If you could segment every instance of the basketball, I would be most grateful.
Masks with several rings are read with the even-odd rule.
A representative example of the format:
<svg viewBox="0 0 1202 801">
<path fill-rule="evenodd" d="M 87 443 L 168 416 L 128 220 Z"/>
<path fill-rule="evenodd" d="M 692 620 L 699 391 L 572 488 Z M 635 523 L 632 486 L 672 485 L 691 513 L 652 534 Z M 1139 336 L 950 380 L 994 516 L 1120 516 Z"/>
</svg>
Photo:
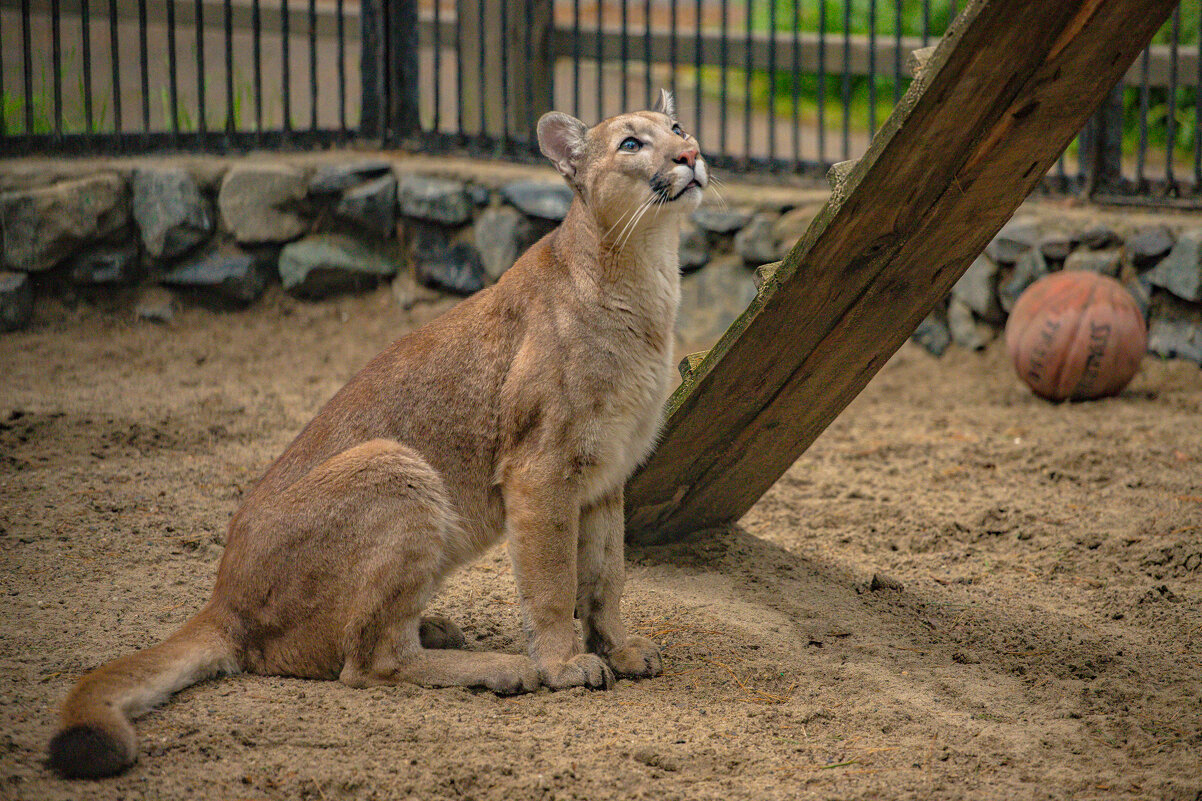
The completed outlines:
<svg viewBox="0 0 1202 801">
<path fill-rule="evenodd" d="M 1019 377 L 1039 396 L 1052 401 L 1093 399 L 1117 394 L 1128 384 L 1136 372 L 1147 347 L 1147 335 L 1143 316 L 1130 293 L 1121 283 L 1109 277 L 1087 271 L 1064 271 L 1044 277 L 1032 285 L 1019 297 L 1006 324 L 1005 333 L 1007 351 Z"/>
</svg>

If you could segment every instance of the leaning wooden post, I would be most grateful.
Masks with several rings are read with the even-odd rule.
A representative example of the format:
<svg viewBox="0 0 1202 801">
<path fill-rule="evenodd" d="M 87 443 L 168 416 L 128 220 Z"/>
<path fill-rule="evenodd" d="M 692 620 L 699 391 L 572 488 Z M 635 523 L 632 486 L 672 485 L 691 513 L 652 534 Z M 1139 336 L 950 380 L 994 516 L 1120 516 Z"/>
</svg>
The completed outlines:
<svg viewBox="0 0 1202 801">
<path fill-rule="evenodd" d="M 629 537 L 642 541 L 663 541 L 739 519 L 855 397 L 951 287 L 1039 181 L 1167 17 L 1177 0 L 973 0 L 950 28 L 864 156 L 843 179 L 841 187 L 779 267 L 766 278 L 755 300 L 684 380 L 670 400 L 664 436 L 650 460 L 629 482 L 626 495 Z"/>
</svg>

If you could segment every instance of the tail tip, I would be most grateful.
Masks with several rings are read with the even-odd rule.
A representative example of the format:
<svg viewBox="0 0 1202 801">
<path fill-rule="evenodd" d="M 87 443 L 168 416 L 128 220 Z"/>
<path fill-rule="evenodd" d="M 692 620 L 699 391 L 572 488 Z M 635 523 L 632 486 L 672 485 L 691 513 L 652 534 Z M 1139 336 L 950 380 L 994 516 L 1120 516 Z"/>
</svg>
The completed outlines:
<svg viewBox="0 0 1202 801">
<path fill-rule="evenodd" d="M 49 744 L 49 766 L 63 778 L 101 778 L 123 772 L 134 760 L 118 739 L 98 727 L 85 725 L 77 725 L 58 731 Z"/>
</svg>

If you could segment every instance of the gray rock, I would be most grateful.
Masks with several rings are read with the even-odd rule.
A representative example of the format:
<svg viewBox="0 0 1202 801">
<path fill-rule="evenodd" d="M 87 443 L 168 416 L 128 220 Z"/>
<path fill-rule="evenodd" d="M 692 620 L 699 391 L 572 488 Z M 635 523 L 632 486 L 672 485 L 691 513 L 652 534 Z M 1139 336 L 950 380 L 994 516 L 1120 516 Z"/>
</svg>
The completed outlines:
<svg viewBox="0 0 1202 801">
<path fill-rule="evenodd" d="M 953 297 L 949 302 L 948 309 L 948 327 L 952 341 L 961 347 L 971 350 L 982 350 L 989 344 L 990 337 L 985 330 L 984 326 L 978 325 L 972 311 L 967 305 Z"/>
<path fill-rule="evenodd" d="M 396 231 L 397 182 L 394 176 L 387 174 L 374 179 L 346 191 L 334 208 L 335 214 L 354 223 L 360 227 L 383 238 L 391 238 Z"/>
<path fill-rule="evenodd" d="M 366 181 L 391 173 L 391 165 L 388 161 L 380 159 L 371 159 L 362 161 L 323 165 L 316 170 L 309 182 L 308 189 L 309 193 L 316 195 L 336 194 Z"/>
<path fill-rule="evenodd" d="M 1041 234 L 1039 241 L 1039 248 L 1046 260 L 1060 262 L 1066 259 L 1072 251 L 1078 240 L 1071 234 L 1065 231 L 1053 230 Z"/>
<path fill-rule="evenodd" d="M 214 227 L 213 216 L 194 179 L 185 169 L 175 167 L 149 169 L 139 168 L 134 171 L 131 185 L 133 217 L 139 229 L 142 242 L 147 252 L 156 259 L 170 258 L 183 254 L 208 238 Z"/>
<path fill-rule="evenodd" d="M 137 319 L 163 324 L 173 323 L 176 306 L 174 298 L 169 291 L 161 287 L 155 286 L 145 288 L 140 294 L 135 306 L 135 315 Z"/>
<path fill-rule="evenodd" d="M 480 184 L 472 183 L 467 186 L 466 190 L 470 199 L 475 206 L 480 207 L 487 206 L 491 199 L 492 193 L 489 188 Z"/>
<path fill-rule="evenodd" d="M 400 214 L 414 219 L 451 226 L 466 224 L 471 219 L 472 203 L 461 181 L 408 174 L 401 177 L 398 185 L 397 194 Z"/>
<path fill-rule="evenodd" d="M 1153 260 L 1157 259 L 1170 251 L 1174 243 L 1174 238 L 1172 232 L 1166 225 L 1159 224 L 1138 227 L 1127 237 L 1126 247 L 1137 267 L 1144 268 Z"/>
<path fill-rule="evenodd" d="M 294 168 L 283 164 L 264 163 L 236 165 L 226 172 L 218 196 L 218 206 L 225 228 L 232 232 L 236 240 L 242 243 L 277 243 L 289 241 L 303 235 L 308 224 L 298 212 L 300 202 L 304 199 L 307 188 L 304 173 Z"/>
<path fill-rule="evenodd" d="M 252 255 L 241 252 L 221 252 L 215 251 L 196 256 L 175 268 L 161 279 L 164 285 L 196 292 L 205 299 L 229 302 L 238 305 L 250 305 L 262 295 L 266 287 L 266 276 Z"/>
<path fill-rule="evenodd" d="M 825 207 L 825 203 L 815 203 L 798 207 L 790 210 L 781 215 L 774 225 L 774 233 L 779 244 L 778 249 L 778 258 L 784 256 L 804 235 L 812 223 L 814 219 Z"/>
<path fill-rule="evenodd" d="M 475 244 L 481 258 L 485 272 L 492 281 L 497 280 L 535 240 L 534 228 L 524 215 L 509 207 L 487 208 L 476 220 L 473 227 Z"/>
<path fill-rule="evenodd" d="M 922 321 L 912 335 L 912 339 L 929 352 L 938 357 L 945 352 L 951 341 L 951 334 L 945 321 L 937 313 L 932 313 Z"/>
<path fill-rule="evenodd" d="M 1154 318 L 1149 325 L 1148 350 L 1164 358 L 1178 358 L 1187 359 L 1202 365 L 1202 323 L 1192 321 Z"/>
<path fill-rule="evenodd" d="M 1009 279 L 999 286 L 998 294 L 1000 304 L 1007 313 L 1011 311 L 1023 291 L 1037 280 L 1050 272 L 1041 252 L 1036 248 L 1031 248 L 1019 258 Z"/>
<path fill-rule="evenodd" d="M 724 235 L 733 234 L 740 230 L 751 221 L 753 214 L 749 211 L 734 209 L 717 209 L 706 207 L 696 209 L 691 216 L 693 221 L 703 230 L 710 234 Z"/>
<path fill-rule="evenodd" d="M 1081 235 L 1081 243 L 1091 249 L 1098 250 L 1112 247 L 1122 244 L 1121 238 L 1110 226 L 1104 223 L 1096 223 L 1085 229 Z"/>
<path fill-rule="evenodd" d="M 399 260 L 394 255 L 372 248 L 352 237 L 335 234 L 314 234 L 285 246 L 279 256 L 279 272 L 284 289 L 303 297 L 315 299 L 335 294 L 372 288 L 380 281 L 397 274 Z"/>
<path fill-rule="evenodd" d="M 458 294 L 467 295 L 482 289 L 485 285 L 486 274 L 478 251 L 473 245 L 463 242 L 458 242 L 447 248 L 427 250 L 419 255 L 415 263 L 415 269 L 420 280 L 427 286 L 435 287 Z"/>
<path fill-rule="evenodd" d="M 80 179 L 64 181 L 45 187 L 0 193 L 0 220 L 3 232 L 3 265 L 26 273 L 40 271 L 53 267 L 82 246 L 99 240 L 120 229 L 130 221 L 128 195 L 124 181 L 115 174 L 101 174 Z"/>
<path fill-rule="evenodd" d="M 392 295 L 397 304 L 407 311 L 420 304 L 433 302 L 442 297 L 439 292 L 421 285 L 416 279 L 411 270 L 401 270 L 391 284 Z"/>
<path fill-rule="evenodd" d="M 566 215 L 573 198 L 573 191 L 563 183 L 550 183 L 539 181 L 516 181 L 502 186 L 500 191 L 504 199 L 526 215 L 555 222 L 562 221 Z"/>
<path fill-rule="evenodd" d="M 123 247 L 109 248 L 90 248 L 70 259 L 66 264 L 67 273 L 71 281 L 80 285 L 123 285 L 135 282 L 140 275 L 137 246 L 131 243 Z"/>
<path fill-rule="evenodd" d="M 697 226 L 686 222 L 680 233 L 679 251 L 680 269 L 686 274 L 696 271 L 708 263 L 710 255 L 707 237 Z"/>
<path fill-rule="evenodd" d="M 754 215 L 750 221 L 735 235 L 734 248 L 747 265 L 753 266 L 777 260 L 778 255 L 777 242 L 774 231 L 775 216 L 762 212 Z"/>
<path fill-rule="evenodd" d="M 1075 270 L 1090 271 L 1117 278 L 1121 270 L 1122 258 L 1121 251 L 1116 249 L 1102 250 L 1076 249 L 1068 256 L 1064 263 L 1064 270 Z"/>
<path fill-rule="evenodd" d="M 0 331 L 14 331 L 24 328 L 32 318 L 34 296 L 31 278 L 25 273 L 0 271 Z"/>
<path fill-rule="evenodd" d="M 1166 290 L 1179 298 L 1189 301 L 1202 301 L 1202 230 L 1192 230 L 1182 234 L 1172 248 L 1169 254 L 1144 276 L 1151 284 Z"/>
<path fill-rule="evenodd" d="M 1004 318 L 997 297 L 996 288 L 998 269 L 997 264 L 987 256 L 981 255 L 975 259 L 964 274 L 952 288 L 951 294 L 966 305 L 979 317 L 994 323 L 1002 323 Z"/>
<path fill-rule="evenodd" d="M 704 269 L 682 276 L 680 307 L 676 326 L 677 340 L 680 354 L 708 350 L 755 298 L 757 291 L 741 258 L 732 254 L 721 256 L 713 255 Z"/>
<path fill-rule="evenodd" d="M 1010 219 L 986 247 L 986 254 L 999 264 L 1015 264 L 1020 257 L 1035 247 L 1039 239 L 1039 231 L 1037 223 L 1027 217 Z"/>
<path fill-rule="evenodd" d="M 1144 276 L 1132 280 L 1124 285 L 1131 294 L 1145 321 L 1148 320 L 1151 303 L 1152 288 Z"/>
</svg>

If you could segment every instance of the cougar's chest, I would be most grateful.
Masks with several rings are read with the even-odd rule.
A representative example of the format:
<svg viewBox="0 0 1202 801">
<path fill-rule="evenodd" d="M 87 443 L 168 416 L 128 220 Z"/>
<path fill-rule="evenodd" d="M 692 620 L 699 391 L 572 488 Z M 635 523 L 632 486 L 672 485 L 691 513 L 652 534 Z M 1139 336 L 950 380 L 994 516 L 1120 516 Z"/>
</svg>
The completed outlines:
<svg viewBox="0 0 1202 801">
<path fill-rule="evenodd" d="M 662 422 L 664 405 L 670 389 L 673 371 L 673 334 L 679 294 L 679 283 L 674 263 L 670 274 L 662 276 L 633 306 L 636 316 L 623 330 L 625 334 L 609 344 L 616 355 L 614 366 L 598 379 L 601 392 L 594 407 L 597 411 L 586 424 L 582 475 L 585 503 L 599 498 L 624 483 L 639 464 L 649 455 Z"/>
</svg>

